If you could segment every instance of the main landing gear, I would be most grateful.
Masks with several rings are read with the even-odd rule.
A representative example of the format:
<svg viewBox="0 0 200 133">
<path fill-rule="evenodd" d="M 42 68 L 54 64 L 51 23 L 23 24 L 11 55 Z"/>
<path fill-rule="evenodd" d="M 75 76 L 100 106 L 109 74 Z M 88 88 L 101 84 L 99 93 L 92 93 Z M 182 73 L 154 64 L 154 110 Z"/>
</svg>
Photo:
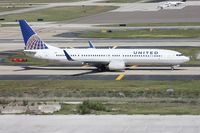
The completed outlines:
<svg viewBox="0 0 200 133">
<path fill-rule="evenodd" d="M 175 67 L 180 67 L 180 65 L 173 65 L 172 67 L 171 65 L 171 70 L 175 70 Z"/>
<path fill-rule="evenodd" d="M 97 66 L 97 70 L 100 72 L 103 72 L 107 70 L 107 67 L 104 65 L 99 65 L 101 66 Z"/>
<path fill-rule="evenodd" d="M 174 66 L 171 66 L 171 70 L 174 70 L 175 69 Z"/>
</svg>

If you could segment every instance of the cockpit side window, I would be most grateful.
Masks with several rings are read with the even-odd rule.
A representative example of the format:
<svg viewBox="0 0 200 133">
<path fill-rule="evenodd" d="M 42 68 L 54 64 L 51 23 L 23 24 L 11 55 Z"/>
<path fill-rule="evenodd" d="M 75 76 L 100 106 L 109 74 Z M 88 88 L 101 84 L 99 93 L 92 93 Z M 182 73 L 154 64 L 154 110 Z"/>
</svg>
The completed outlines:
<svg viewBox="0 0 200 133">
<path fill-rule="evenodd" d="M 176 56 L 183 56 L 183 54 L 181 52 L 180 54 L 176 54 Z"/>
</svg>

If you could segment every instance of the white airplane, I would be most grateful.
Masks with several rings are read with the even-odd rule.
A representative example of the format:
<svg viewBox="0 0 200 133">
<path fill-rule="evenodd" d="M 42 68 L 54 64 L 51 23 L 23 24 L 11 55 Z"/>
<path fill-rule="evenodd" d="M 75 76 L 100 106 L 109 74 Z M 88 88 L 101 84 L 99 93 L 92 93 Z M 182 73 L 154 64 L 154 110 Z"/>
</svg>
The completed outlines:
<svg viewBox="0 0 200 133">
<path fill-rule="evenodd" d="M 78 48 L 68 49 L 70 48 L 62 49 L 57 47 L 51 46 L 42 41 L 36 32 L 29 26 L 25 20 L 19 20 L 19 22 L 25 45 L 24 50 L 25 54 L 32 57 L 41 59 L 45 59 L 54 61 L 69 62 L 81 62 L 82 64 L 86 64 L 91 66 L 95 66 L 100 71 L 104 71 L 108 70 L 112 71 L 119 70 L 123 70 L 127 67 L 125 66 L 140 65 L 165 65 L 170 66 L 173 70 L 174 66 L 176 66 L 186 62 L 189 61 L 189 57 L 184 56 L 183 54 L 176 51 L 160 49 L 98 49 L 93 46 L 91 42 L 89 42 L 91 48 Z"/>
<path fill-rule="evenodd" d="M 171 1 L 165 2 L 158 6 L 157 8 L 162 9 L 164 9 L 168 7 L 176 7 L 180 5 L 185 3 L 186 1 L 187 0 L 183 0 L 181 1 Z"/>
</svg>

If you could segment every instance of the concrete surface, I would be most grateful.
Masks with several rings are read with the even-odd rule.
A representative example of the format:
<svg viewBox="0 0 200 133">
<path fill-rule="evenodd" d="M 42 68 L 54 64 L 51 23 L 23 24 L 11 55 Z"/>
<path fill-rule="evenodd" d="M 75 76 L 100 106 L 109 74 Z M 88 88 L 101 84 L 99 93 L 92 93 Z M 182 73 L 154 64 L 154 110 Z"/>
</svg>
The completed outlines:
<svg viewBox="0 0 200 133">
<path fill-rule="evenodd" d="M 24 113 L 26 112 L 26 107 L 24 106 L 5 106 L 5 108 L 1 109 L 0 112 L 3 114 L 11 114 Z"/>
<path fill-rule="evenodd" d="M 57 104 L 55 103 L 53 104 L 49 104 L 33 105 L 26 106 L 24 105 L 25 106 L 19 105 L 4 105 L 4 107 L 2 106 L 0 106 L 0 113 L 3 114 L 14 114 L 29 113 L 39 114 L 46 113 L 53 113 L 60 110 L 61 108 L 61 106 L 58 102 Z"/>
<path fill-rule="evenodd" d="M 49 115 L 42 116 L 38 115 L 36 116 L 28 115 L 2 115 L 0 118 L 0 133 L 22 133 L 20 132 L 27 133 L 73 133 L 115 133 L 200 133 L 200 116 L 186 115 L 177 116 L 175 115 L 167 115 L 163 116 L 157 115 L 81 115 L 83 116 L 77 115 L 55 115 L 57 116 Z"/>
<path fill-rule="evenodd" d="M 107 4 L 96 3 L 94 2 L 103 1 L 101 0 L 88 0 L 84 1 L 73 2 L 59 3 L 34 3 L 32 7 L 22 9 L 14 10 L 10 11 L 0 12 L 0 16 L 14 14 L 29 12 L 40 10 L 45 9 L 57 7 L 68 6 L 74 6 L 89 5 L 107 5 Z M 112 4 L 108 4 L 108 7 L 110 5 Z M 6 4 L 4 3 L 0 3 L 1 4 Z M 35 4 L 37 5 L 34 5 Z"/>
<path fill-rule="evenodd" d="M 56 40 L 43 39 L 44 41 L 50 45 L 62 48 L 81 47 L 85 47 L 85 48 L 89 46 L 88 44 L 88 40 L 92 40 L 93 44 L 97 47 L 100 47 L 111 48 L 115 46 L 116 46 L 119 48 L 163 48 L 167 49 L 175 47 L 200 47 L 200 40 L 180 39 L 179 40 L 173 39 L 75 39 L 71 38 L 73 39 L 54 39 Z M 23 40 L 3 40 L 5 41 L 0 40 L 0 51 L 6 51 L 23 50 L 24 46 L 24 42 L 21 41 Z"/>
<path fill-rule="evenodd" d="M 0 12 L 0 16 L 5 15 L 20 13 L 35 11 L 49 8 L 67 6 L 80 6 L 84 5 L 91 6 L 116 6 L 120 8 L 118 8 L 109 12 L 101 13 L 94 15 L 87 16 L 72 20 L 69 20 L 68 23 L 83 24 L 100 24 L 119 23 L 145 23 L 152 22 L 156 23 L 163 22 L 198 22 L 200 21 L 200 17 L 198 12 L 200 12 L 200 2 L 198 1 L 187 1 L 186 4 L 178 6 L 179 7 L 171 7 L 166 10 L 161 10 L 156 7 L 161 4 L 163 3 L 158 3 L 101 3 L 97 1 L 103 1 L 101 0 L 89 0 L 87 1 L 76 2 L 68 3 L 46 3 L 42 5 L 35 5 L 29 8 L 22 9 L 11 11 Z"/>
<path fill-rule="evenodd" d="M 12 14 L 22 13 L 35 11 L 44 9 L 57 7 L 68 6 L 80 6 L 84 5 L 91 6 L 115 6 L 120 7 L 117 9 L 110 12 L 125 12 L 142 11 L 156 11 L 160 10 L 160 9 L 156 7 L 163 4 L 162 2 L 152 3 L 106 3 L 102 2 L 105 0 L 88 0 L 86 1 L 75 2 L 59 3 L 47 3 L 40 5 L 42 3 L 38 3 L 38 5 L 34 5 L 33 6 L 29 8 L 21 9 L 10 11 L 1 12 L 0 15 L 0 16 Z M 173 9 L 181 9 L 185 7 L 186 6 L 199 6 L 200 4 L 200 2 L 198 1 L 189 1 L 185 3 L 187 4 L 179 5 L 181 6 L 167 8 L 168 10 Z M 6 3 L 1 3 L 4 4 Z"/>
<path fill-rule="evenodd" d="M 200 29 L 200 26 L 148 26 L 136 27 L 132 27 L 126 26 L 128 27 L 110 26 L 97 26 L 97 24 L 61 24 L 53 22 L 31 22 L 30 24 L 34 30 L 38 33 L 41 38 L 45 40 L 53 40 L 53 39 L 57 40 L 59 39 L 63 41 L 64 39 L 69 40 L 79 40 L 83 38 L 77 38 L 77 36 L 73 34 L 76 33 L 78 33 L 82 31 L 91 31 L 95 30 L 99 31 L 104 30 L 111 30 L 115 31 L 120 30 L 139 30 L 146 29 L 144 30 L 165 29 L 169 29 L 167 30 L 174 29 Z M 21 31 L 19 27 L 18 26 L 16 27 L 1 27 L 0 30 L 0 44 L 2 41 L 6 41 L 10 39 L 11 39 L 15 41 L 21 40 L 22 41 Z M 18 24 L 15 22 L 2 22 L 2 24 Z M 65 35 L 68 34 L 68 36 Z"/>
<path fill-rule="evenodd" d="M 90 71 L 95 70 L 95 67 L 40 67 L 34 66 L 26 68 L 25 68 L 18 66 L 0 66 L 0 75 L 43 75 L 70 75 L 75 75 L 79 74 L 84 73 L 88 75 L 117 75 L 123 73 L 126 75 L 200 75 L 200 67 L 175 67 L 176 70 L 172 71 L 170 67 L 133 67 L 129 69 L 131 70 L 127 70 L 124 72 L 96 72 L 90 73 Z"/>
<path fill-rule="evenodd" d="M 97 72 L 94 67 L 32 67 L 25 69 L 19 66 L 0 66 L 0 80 L 117 80 L 117 79 L 120 75 L 124 75 L 123 76 L 120 80 L 200 80 L 200 67 L 180 67 L 173 71 L 169 69 L 171 68 L 169 67 L 139 67 L 131 68 L 130 70 L 126 70 L 123 72 Z"/>
<path fill-rule="evenodd" d="M 200 80 L 200 75 L 163 75 L 124 75 L 123 73 L 121 78 L 121 74 L 111 75 L 87 75 L 88 72 L 84 73 L 80 73 L 76 75 L 39 75 L 0 75 L 0 80 L 152 80 L 167 81 L 182 80 L 187 81 L 196 80 Z M 117 78 L 120 77 L 120 79 Z"/>
<path fill-rule="evenodd" d="M 188 6 L 180 10 L 175 10 L 177 9 L 172 10 L 168 10 L 152 11 L 145 11 L 125 12 L 109 12 L 101 13 L 94 15 L 92 15 L 71 20 L 68 22 L 75 24 L 106 24 L 125 23 L 160 23 L 179 22 L 199 22 L 200 20 L 200 13 L 199 15 L 200 10 L 199 6 Z"/>
<path fill-rule="evenodd" d="M 61 109 L 61 105 L 60 104 L 57 104 L 53 105 L 39 105 L 38 108 L 41 112 L 46 113 L 53 113 L 60 110 Z"/>
</svg>

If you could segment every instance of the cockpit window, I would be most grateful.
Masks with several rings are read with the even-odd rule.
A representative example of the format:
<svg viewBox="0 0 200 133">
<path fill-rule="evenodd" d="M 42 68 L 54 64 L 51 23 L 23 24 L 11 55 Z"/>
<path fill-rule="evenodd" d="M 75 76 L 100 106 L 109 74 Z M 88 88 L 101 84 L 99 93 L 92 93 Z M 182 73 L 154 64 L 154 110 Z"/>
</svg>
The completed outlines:
<svg viewBox="0 0 200 133">
<path fill-rule="evenodd" d="M 176 54 L 176 56 L 183 56 L 182 52 L 181 54 Z"/>
</svg>

